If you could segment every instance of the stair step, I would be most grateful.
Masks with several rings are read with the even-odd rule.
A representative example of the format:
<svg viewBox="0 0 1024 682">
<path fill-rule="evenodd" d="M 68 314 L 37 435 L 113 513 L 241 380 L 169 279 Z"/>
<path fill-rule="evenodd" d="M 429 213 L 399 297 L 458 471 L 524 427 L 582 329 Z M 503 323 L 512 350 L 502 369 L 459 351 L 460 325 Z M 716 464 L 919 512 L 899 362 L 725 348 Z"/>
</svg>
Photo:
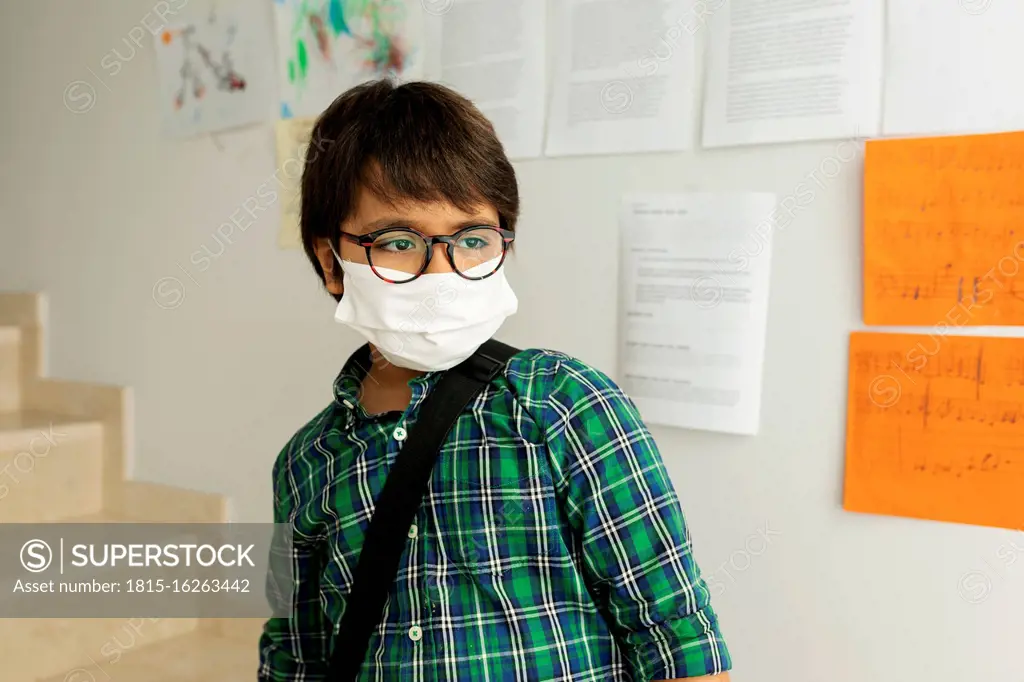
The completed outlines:
<svg viewBox="0 0 1024 682">
<path fill-rule="evenodd" d="M 101 660 L 98 656 L 94 662 L 49 677 L 39 678 L 36 682 L 86 682 L 111 680 L 118 682 L 250 682 L 255 679 L 259 661 L 258 640 L 247 641 L 240 639 L 212 636 L 204 631 L 197 631 L 126 652 L 115 662 L 111 656 Z"/>
<path fill-rule="evenodd" d="M 88 418 L 74 417 L 51 412 L 36 410 L 13 410 L 11 411 L 0 411 L 0 448 L 4 447 L 9 442 L 16 442 L 28 437 L 29 439 L 52 426 L 70 427 L 86 425 L 98 425 L 100 421 Z"/>
<path fill-rule="evenodd" d="M 4 661 L 3 680 L 14 682 L 28 682 L 52 676 L 70 682 L 89 682 L 108 679 L 97 673 L 93 679 L 82 673 L 79 677 L 69 677 L 69 672 L 88 666 L 113 666 L 126 658 L 129 653 L 139 652 L 168 640 L 195 632 L 198 624 L 197 619 L 157 619 L 153 618 L 113 619 L 84 619 L 9 619 L 0 621 L 0 653 Z M 127 679 L 118 673 L 111 677 L 115 680 Z"/>
<path fill-rule="evenodd" d="M 137 523 L 132 520 L 111 512 L 103 510 L 98 512 L 77 516 L 61 518 L 54 521 L 46 522 L 54 524 L 58 523 L 62 524 L 67 523 L 95 524 L 110 523 Z"/>
<path fill-rule="evenodd" d="M 19 327 L 10 327 L 0 326 L 0 411 L 15 410 L 20 406 L 20 379 L 21 359 L 20 355 L 21 343 L 21 331 Z"/>
<path fill-rule="evenodd" d="M 41 411 L 13 411 L 0 413 L 0 523 L 45 522 L 97 513 L 102 509 L 103 427 L 100 422 Z"/>
<path fill-rule="evenodd" d="M 75 619 L 62 618 L 58 619 L 0 619 L 0 660 L 14 662 L 13 671 L 4 664 L 1 679 L 16 682 L 30 682 L 52 676 L 66 682 L 87 682 L 124 679 L 121 663 L 129 653 L 136 654 L 150 647 L 195 632 L 200 621 L 196 618 L 87 618 Z M 131 523 L 135 521 L 107 511 L 57 519 L 55 523 Z M 118 671 L 109 678 L 104 677 L 102 671 L 109 667 Z"/>
<path fill-rule="evenodd" d="M 0 324 L 7 326 L 12 325 L 18 326 L 37 325 L 44 319 L 45 299 L 41 294 L 29 292 L 16 292 L 2 291 L 0 295 Z"/>
</svg>

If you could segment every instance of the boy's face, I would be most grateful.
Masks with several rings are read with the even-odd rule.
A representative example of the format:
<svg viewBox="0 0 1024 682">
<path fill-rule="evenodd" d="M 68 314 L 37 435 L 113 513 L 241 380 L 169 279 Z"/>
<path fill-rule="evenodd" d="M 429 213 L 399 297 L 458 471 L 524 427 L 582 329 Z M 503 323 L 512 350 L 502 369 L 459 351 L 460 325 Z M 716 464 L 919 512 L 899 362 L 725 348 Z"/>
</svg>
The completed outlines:
<svg viewBox="0 0 1024 682">
<path fill-rule="evenodd" d="M 495 208 L 488 204 L 480 204 L 468 213 L 447 202 L 402 202 L 393 205 L 382 200 L 372 192 L 360 187 L 356 195 L 355 209 L 342 226 L 342 231 L 357 235 L 361 235 L 391 227 L 409 227 L 429 236 L 451 235 L 463 227 L 484 225 L 499 226 L 499 217 Z M 332 277 L 334 257 L 327 240 L 320 240 L 317 249 L 317 255 L 325 275 L 327 288 L 330 293 L 338 295 L 343 293 L 342 277 Z M 365 248 L 346 239 L 341 239 L 339 254 L 342 260 L 366 264 L 367 260 Z M 435 252 L 425 273 L 452 272 L 451 265 L 443 253 L 443 244 L 434 245 Z"/>
</svg>

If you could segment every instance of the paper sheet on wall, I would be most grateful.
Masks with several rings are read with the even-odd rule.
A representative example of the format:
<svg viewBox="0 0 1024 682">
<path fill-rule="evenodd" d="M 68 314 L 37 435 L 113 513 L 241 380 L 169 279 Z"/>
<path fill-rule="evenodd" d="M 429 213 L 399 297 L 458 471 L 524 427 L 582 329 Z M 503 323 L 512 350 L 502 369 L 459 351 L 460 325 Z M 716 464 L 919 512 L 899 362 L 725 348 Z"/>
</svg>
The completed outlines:
<svg viewBox="0 0 1024 682">
<path fill-rule="evenodd" d="M 368 80 L 386 77 L 399 81 L 423 78 L 423 21 L 425 8 L 450 6 L 452 0 L 273 0 L 277 32 L 278 67 L 281 101 L 280 118 L 318 116 L 331 102 L 349 88 Z"/>
<path fill-rule="evenodd" d="M 280 120 L 275 123 L 275 148 L 277 165 L 275 175 L 277 181 L 281 216 L 278 240 L 279 247 L 283 249 L 299 248 L 301 244 L 300 222 L 301 212 L 301 177 L 307 156 L 317 152 L 318 147 L 310 145 L 310 140 L 315 118 L 307 118 Z"/>
<path fill-rule="evenodd" d="M 710 18 L 703 138 L 704 147 L 785 142 L 877 135 L 880 121 L 883 59 L 882 37 L 884 8 L 882 0 L 727 0 Z"/>
<path fill-rule="evenodd" d="M 1024 62 L 1024 44 L 1020 30 L 1024 23 L 1024 3 L 1018 1 L 964 0 L 957 2 L 936 2 L 932 0 L 901 0 L 889 3 L 883 132 L 890 135 L 999 132 L 1024 129 L 1024 90 L 1019 86 L 1021 69 Z"/>
<path fill-rule="evenodd" d="M 606 154 L 691 149 L 694 128 L 696 31 L 699 24 L 692 0 L 560 0 L 553 4 L 554 70 L 545 154 L 552 155 Z"/>
<path fill-rule="evenodd" d="M 471 99 L 493 124 L 509 158 L 518 159 L 538 157 L 542 154 L 545 110 L 546 82 L 545 44 L 546 6 L 544 0 L 457 0 L 446 11 L 427 18 L 426 67 L 428 77 L 452 88 Z"/>
<path fill-rule="evenodd" d="M 195 20 L 168 25 L 154 37 L 159 89 L 159 106 L 164 130 L 167 134 L 180 137 L 216 132 L 265 121 L 273 110 L 274 86 L 273 62 L 266 55 L 272 48 L 270 31 L 258 15 L 238 4 L 216 12 L 211 3 L 191 8 Z"/>
<path fill-rule="evenodd" d="M 776 200 L 774 194 L 698 194 L 625 196 L 621 215 L 622 293 L 623 306 L 620 319 L 620 369 L 623 390 L 636 402 L 645 420 L 651 423 L 742 434 L 758 433 L 770 269 L 770 222 Z"/>
<path fill-rule="evenodd" d="M 864 191 L 864 322 L 873 325 L 916 325 L 954 327 L 970 325 L 1024 325 L 1024 173 L 1024 133 L 995 134 L 869 141 L 866 145 Z"/>
<path fill-rule="evenodd" d="M 902 334 L 853 333 L 850 340 L 844 505 L 845 510 L 1019 529 L 1024 523 L 1024 449 L 1024 339 Z"/>
</svg>

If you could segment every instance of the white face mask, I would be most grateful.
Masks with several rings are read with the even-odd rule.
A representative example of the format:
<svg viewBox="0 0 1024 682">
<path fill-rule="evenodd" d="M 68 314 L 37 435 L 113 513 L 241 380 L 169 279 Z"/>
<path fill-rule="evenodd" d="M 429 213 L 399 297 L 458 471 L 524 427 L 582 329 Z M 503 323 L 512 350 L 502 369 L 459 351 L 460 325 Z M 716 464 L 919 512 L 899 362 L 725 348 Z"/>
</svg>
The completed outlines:
<svg viewBox="0 0 1024 682">
<path fill-rule="evenodd" d="M 468 280 L 456 273 L 423 274 L 411 282 L 396 284 L 383 281 L 368 265 L 339 259 L 343 272 L 344 294 L 336 310 L 335 319 L 359 332 L 393 365 L 420 371 L 438 371 L 451 368 L 470 356 L 497 331 L 506 319 L 517 311 L 518 301 L 506 279 L 503 268 L 483 280 Z M 496 262 L 491 260 L 466 272 L 470 277 L 492 271 Z M 407 277 L 406 273 L 376 268 L 385 277 L 398 280 Z"/>
</svg>

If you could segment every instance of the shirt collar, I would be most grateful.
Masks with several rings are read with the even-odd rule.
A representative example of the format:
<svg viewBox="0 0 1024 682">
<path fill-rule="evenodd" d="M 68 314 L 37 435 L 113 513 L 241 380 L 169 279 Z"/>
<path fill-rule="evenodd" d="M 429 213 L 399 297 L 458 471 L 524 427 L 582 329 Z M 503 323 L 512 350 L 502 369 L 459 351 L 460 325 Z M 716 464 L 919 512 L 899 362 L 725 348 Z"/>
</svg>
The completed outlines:
<svg viewBox="0 0 1024 682">
<path fill-rule="evenodd" d="M 362 382 L 372 363 L 372 357 L 369 344 L 364 344 L 349 357 L 333 384 L 335 403 L 344 410 L 348 416 L 363 419 L 370 419 L 373 417 L 367 414 L 360 403 L 359 398 Z M 413 391 L 410 405 L 417 406 L 431 389 L 443 372 L 434 371 L 415 377 L 408 382 Z"/>
</svg>

